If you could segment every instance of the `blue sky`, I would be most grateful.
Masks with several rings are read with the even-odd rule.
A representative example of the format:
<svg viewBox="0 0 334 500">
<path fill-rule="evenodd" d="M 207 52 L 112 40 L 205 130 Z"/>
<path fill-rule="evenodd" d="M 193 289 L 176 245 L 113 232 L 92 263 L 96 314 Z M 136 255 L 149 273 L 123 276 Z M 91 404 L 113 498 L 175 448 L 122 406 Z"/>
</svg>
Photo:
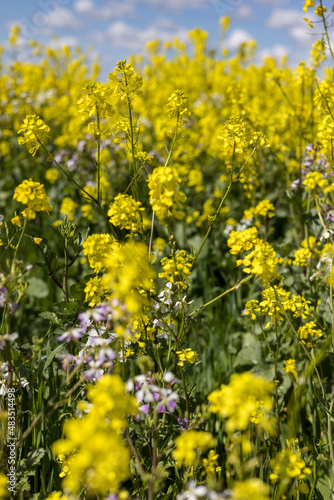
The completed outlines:
<svg viewBox="0 0 334 500">
<path fill-rule="evenodd" d="M 66 44 L 86 48 L 90 45 L 101 57 L 103 77 L 114 68 L 118 60 L 126 58 L 131 54 L 141 52 L 146 43 L 150 40 L 158 38 L 165 41 L 177 36 L 185 40 L 188 30 L 199 27 L 209 32 L 211 46 L 219 49 L 219 18 L 224 15 L 229 15 L 231 19 L 231 27 L 224 41 L 224 46 L 232 50 L 241 42 L 252 39 L 258 43 L 258 60 L 265 56 L 270 55 L 280 59 L 284 54 L 288 54 L 290 62 L 294 66 L 299 60 L 307 58 L 311 45 L 318 37 L 313 37 L 303 18 L 302 0 L 128 0 L 14 0 L 1 2 L 0 9 L 1 43 L 4 44 L 11 26 L 18 24 L 22 27 L 23 43 L 33 39 L 52 45 Z M 324 4 L 331 10 L 332 1 L 324 0 Z M 53 34 L 59 36 L 57 41 L 52 39 Z M 315 32 L 322 31 L 315 28 Z"/>
</svg>

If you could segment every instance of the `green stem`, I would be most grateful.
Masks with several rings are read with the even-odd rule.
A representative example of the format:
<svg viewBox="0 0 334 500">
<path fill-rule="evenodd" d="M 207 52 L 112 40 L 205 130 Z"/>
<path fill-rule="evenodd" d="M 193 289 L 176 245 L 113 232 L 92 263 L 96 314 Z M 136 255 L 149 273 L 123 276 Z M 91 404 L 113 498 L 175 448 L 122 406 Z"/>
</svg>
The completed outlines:
<svg viewBox="0 0 334 500">
<path fill-rule="evenodd" d="M 100 117 L 97 105 L 96 107 L 97 121 L 97 165 L 96 163 L 97 169 L 97 201 L 100 205 L 102 200 L 101 183 L 101 138 L 100 121 Z"/>
<path fill-rule="evenodd" d="M 63 283 L 62 288 L 64 295 L 64 301 L 68 303 L 68 269 L 69 265 L 68 256 L 68 242 L 67 237 L 65 237 L 64 248 L 64 264 Z"/>
<path fill-rule="evenodd" d="M 186 403 L 186 418 L 189 418 L 189 398 L 186 386 L 185 378 L 183 369 L 181 366 L 181 374 L 184 391 L 185 395 Z"/>
<path fill-rule="evenodd" d="M 245 278 L 238 282 L 232 287 L 213 299 L 201 306 L 191 313 L 189 314 L 189 318 L 206 307 L 210 305 L 224 296 L 229 293 L 239 288 L 242 284 L 247 282 L 248 281 L 253 277 L 251 275 L 246 278 Z"/>
<path fill-rule="evenodd" d="M 167 167 L 169 164 L 171 158 L 174 151 L 175 144 L 177 139 L 177 135 L 179 126 L 179 122 L 180 116 L 178 111 L 177 115 L 177 119 L 173 137 L 172 144 L 168 154 L 168 156 L 164 165 L 164 167 Z"/>
<path fill-rule="evenodd" d="M 214 223 L 227 197 L 231 190 L 233 185 L 236 181 L 244 168 L 255 152 L 257 148 L 255 147 L 252 151 L 250 155 L 241 167 L 237 173 L 234 178 L 230 177 L 230 181 L 226 191 L 223 196 L 220 202 L 217 210 L 211 221 L 208 229 L 201 244 L 199 249 L 196 254 L 193 260 L 191 265 L 193 266 L 197 260 L 210 234 Z M 233 173 L 233 166 L 232 171 Z"/>
<path fill-rule="evenodd" d="M 104 218 L 109 229 L 112 233 L 115 238 L 118 239 L 117 233 L 112 225 L 109 220 L 108 216 L 104 211 L 99 200 L 94 197 L 74 180 L 70 172 L 64 168 L 58 163 L 52 155 L 52 160 L 62 173 L 67 177 L 70 182 L 74 185 L 82 192 L 92 201 L 99 211 Z M 41 141 L 40 141 L 36 135 L 37 140 L 45 152 L 49 155 L 50 153 Z"/>
</svg>

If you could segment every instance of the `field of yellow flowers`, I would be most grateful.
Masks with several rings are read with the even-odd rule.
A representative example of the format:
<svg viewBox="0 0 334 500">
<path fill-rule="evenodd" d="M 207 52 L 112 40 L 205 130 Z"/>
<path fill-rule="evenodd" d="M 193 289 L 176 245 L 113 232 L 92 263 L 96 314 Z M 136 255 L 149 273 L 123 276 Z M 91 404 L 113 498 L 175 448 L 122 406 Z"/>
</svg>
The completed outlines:
<svg viewBox="0 0 334 500">
<path fill-rule="evenodd" d="M 163 45 L 152 40 L 143 56 L 119 62 L 104 84 L 98 81 L 99 66 L 87 64 L 82 51 L 54 50 L 31 41 L 29 62 L 20 62 L 16 56 L 19 28 L 12 29 L 9 51 L 0 62 L 0 319 L 0 411 L 0 499 L 78 500 L 179 499 L 239 500 L 334 499 L 334 264 L 334 58 L 328 33 L 330 15 L 320 1 L 305 0 L 303 9 L 315 11 L 323 25 L 323 39 L 315 39 L 309 61 L 292 68 L 269 58 L 255 65 L 256 46 L 251 42 L 242 44 L 234 55 L 210 51 L 205 31 L 191 30 L 187 44 L 176 39 Z M 220 20 L 222 39 L 229 28 L 228 17 Z"/>
</svg>

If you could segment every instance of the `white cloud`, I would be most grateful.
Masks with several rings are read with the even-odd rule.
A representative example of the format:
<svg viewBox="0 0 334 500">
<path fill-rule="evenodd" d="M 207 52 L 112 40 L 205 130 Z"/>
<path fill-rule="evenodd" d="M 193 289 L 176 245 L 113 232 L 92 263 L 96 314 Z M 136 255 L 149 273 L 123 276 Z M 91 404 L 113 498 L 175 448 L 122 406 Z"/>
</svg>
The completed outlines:
<svg viewBox="0 0 334 500">
<path fill-rule="evenodd" d="M 52 27 L 57 28 L 77 28 L 80 24 L 76 18 L 72 11 L 62 7 L 60 7 L 53 12 L 53 13 L 49 15 L 48 23 L 47 24 Z"/>
<path fill-rule="evenodd" d="M 212 2 L 212 0 L 169 0 L 164 3 L 159 0 L 142 0 L 147 3 L 161 7 L 165 9 L 169 9 L 178 10 L 189 8 L 201 8 L 210 5 Z"/>
<path fill-rule="evenodd" d="M 253 10 L 248 4 L 244 3 L 243 3 L 235 10 L 236 18 L 241 20 L 244 21 L 248 21 L 254 18 L 254 12 Z"/>
<path fill-rule="evenodd" d="M 90 18 L 97 19 L 101 19 L 108 20 L 120 17 L 134 13 L 134 5 L 131 5 L 131 1 L 124 2 L 120 2 L 112 0 L 107 2 L 103 5 L 98 5 L 94 4 L 93 0 L 77 0 L 74 5 L 74 10 L 80 14 L 82 14 Z"/>
<path fill-rule="evenodd" d="M 287 29 L 290 36 L 297 41 L 301 46 L 308 47 L 314 42 L 314 37 L 311 36 L 311 30 L 303 19 L 303 13 L 295 9 L 274 9 L 267 21 L 267 26 L 271 28 L 278 29 Z"/>
<path fill-rule="evenodd" d="M 269 57 L 272 57 L 276 59 L 281 60 L 285 55 L 286 57 L 289 53 L 289 49 L 285 45 L 277 44 L 271 48 L 267 49 L 262 49 L 264 50 L 259 51 L 259 58 L 262 59 Z"/>
<path fill-rule="evenodd" d="M 122 21 L 116 21 L 109 26 L 106 34 L 113 46 L 134 51 L 140 51 L 146 43 L 153 40 L 158 39 L 164 42 L 170 40 L 176 36 L 182 40 L 187 39 L 188 30 L 178 26 L 171 22 L 168 24 L 165 19 L 161 20 L 158 20 L 146 29 L 141 29 L 130 25 Z"/>
<path fill-rule="evenodd" d="M 232 50 L 237 49 L 242 43 L 247 42 L 253 39 L 253 38 L 249 33 L 244 30 L 240 29 L 235 29 L 237 30 L 232 31 L 228 37 L 224 42 L 224 47 L 228 48 Z"/>
<path fill-rule="evenodd" d="M 79 13 L 83 14 L 87 14 L 90 15 L 96 8 L 93 1 L 91 0 L 77 0 L 74 5 L 74 10 Z"/>
<path fill-rule="evenodd" d="M 52 39 L 47 45 L 53 48 L 61 48 L 65 46 L 74 47 L 72 48 L 80 46 L 79 40 L 75 37 L 71 36 L 66 36 L 62 37 L 59 37 L 55 39 Z"/>
<path fill-rule="evenodd" d="M 280 7 L 285 5 L 289 6 L 290 4 L 290 0 L 255 0 L 257 4 L 267 7 Z"/>
<path fill-rule="evenodd" d="M 276 9 L 272 11 L 270 16 L 267 21 L 267 26 L 274 28 L 286 28 L 296 26 L 305 25 L 305 21 L 302 20 L 303 16 L 301 11 L 294 9 Z"/>
</svg>

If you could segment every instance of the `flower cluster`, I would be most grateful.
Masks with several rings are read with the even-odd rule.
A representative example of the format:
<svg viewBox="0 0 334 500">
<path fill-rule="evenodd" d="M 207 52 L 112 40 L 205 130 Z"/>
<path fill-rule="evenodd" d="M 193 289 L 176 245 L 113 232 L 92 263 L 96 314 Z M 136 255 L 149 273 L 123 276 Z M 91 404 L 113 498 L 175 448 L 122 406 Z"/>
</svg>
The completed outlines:
<svg viewBox="0 0 334 500">
<path fill-rule="evenodd" d="M 44 185 L 34 181 L 30 178 L 29 180 L 25 180 L 18 186 L 15 189 L 13 198 L 28 207 L 21 212 L 22 216 L 30 220 L 35 218 L 37 212 L 45 212 L 49 213 L 53 208 L 49 203 L 49 198 L 46 194 L 45 190 Z M 20 226 L 21 224 L 17 217 L 12 220 L 13 223 Z"/>
<path fill-rule="evenodd" d="M 108 211 L 108 215 L 112 224 L 122 229 L 126 229 L 130 231 L 134 234 L 138 232 L 142 226 L 142 217 L 141 212 L 144 212 L 144 208 L 139 201 L 134 200 L 132 196 L 123 194 L 118 194 L 110 206 Z"/>
<path fill-rule="evenodd" d="M 233 116 L 226 122 L 218 138 L 224 143 L 220 151 L 227 152 L 231 150 L 237 153 L 242 153 L 250 147 L 268 146 L 267 140 L 261 132 L 253 132 L 246 120 L 239 116 Z"/>
<path fill-rule="evenodd" d="M 163 272 L 159 273 L 159 278 L 166 278 L 167 282 L 170 282 L 184 289 L 188 288 L 186 283 L 190 281 L 189 275 L 191 274 L 191 265 L 193 258 L 189 255 L 183 250 L 179 250 L 181 251 L 177 251 L 174 257 L 170 258 L 165 257 L 161 261 Z"/>
<path fill-rule="evenodd" d="M 311 348 L 314 347 L 314 343 L 315 341 L 323 336 L 323 333 L 321 329 L 319 329 L 314 321 L 309 321 L 311 322 L 306 323 L 299 328 L 298 331 L 300 342 L 306 346 L 307 348 Z"/>
<path fill-rule="evenodd" d="M 150 203 L 160 222 L 165 223 L 171 217 L 175 217 L 178 219 L 182 219 L 185 213 L 180 210 L 181 203 L 186 202 L 186 195 L 178 190 L 178 185 L 179 179 L 175 171 L 170 167 L 159 167 L 154 169 L 152 173 L 149 175 L 148 184 L 150 191 Z"/>
<path fill-rule="evenodd" d="M 18 143 L 21 145 L 28 143 L 30 147 L 29 152 L 33 156 L 34 156 L 43 143 L 47 135 L 51 128 L 43 122 L 38 116 L 34 115 L 27 115 L 17 133 L 23 133 L 23 137 L 18 137 Z"/>
<path fill-rule="evenodd" d="M 166 372 L 163 377 L 163 381 L 166 383 L 166 387 L 160 387 L 151 375 L 139 375 L 128 381 L 126 387 L 129 392 L 135 390 L 135 396 L 139 406 L 139 410 L 144 414 L 148 414 L 152 408 L 154 412 L 163 413 L 167 412 L 174 413 L 179 397 L 178 393 L 173 390 L 173 386 L 179 382 L 175 377 L 172 372 Z"/>
<path fill-rule="evenodd" d="M 275 208 L 273 204 L 268 200 L 264 199 L 259 202 L 256 207 L 245 210 L 243 217 L 243 221 L 244 220 L 252 219 L 257 216 L 272 218 L 274 216 L 275 212 Z"/>
<path fill-rule="evenodd" d="M 269 476 L 272 482 L 277 483 L 275 482 L 281 481 L 287 483 L 293 479 L 297 478 L 300 479 L 304 479 L 306 474 L 311 474 L 311 470 L 308 466 L 307 468 L 305 462 L 295 451 L 289 449 L 285 449 L 278 453 L 278 454 L 275 458 L 271 460 L 271 467 L 273 471 Z"/>
<path fill-rule="evenodd" d="M 124 60 L 118 62 L 114 72 L 109 74 L 108 77 L 111 81 L 111 82 L 115 84 L 114 93 L 118 96 L 121 101 L 126 101 L 131 98 L 135 95 L 139 95 L 141 92 L 141 88 L 143 84 L 143 80 L 141 76 L 134 72 L 132 63 L 128 63 Z"/>
<path fill-rule="evenodd" d="M 179 360 L 177 364 L 183 368 L 184 364 L 188 362 L 188 363 L 193 364 L 198 358 L 198 357 L 197 353 L 190 348 L 186 348 L 181 351 L 176 351 L 176 355 L 178 356 Z"/>
<path fill-rule="evenodd" d="M 127 416 L 137 412 L 136 399 L 126 393 L 125 386 L 119 377 L 115 375 L 105 376 L 94 386 L 90 387 L 88 394 L 88 402 L 79 403 L 78 408 L 86 413 L 80 418 L 67 420 L 63 427 L 66 438 L 56 442 L 53 446 L 53 450 L 56 455 L 63 454 L 66 458 L 65 464 L 68 468 L 68 473 L 63 480 L 63 487 L 74 493 L 78 492 L 83 484 L 87 484 L 90 494 L 99 495 L 105 495 L 118 492 L 123 481 L 130 477 L 130 454 L 121 437 L 120 431 L 128 426 Z"/>
<path fill-rule="evenodd" d="M 142 306 L 147 303 L 147 297 L 153 287 L 153 281 L 155 273 L 148 260 L 148 250 L 145 244 L 128 241 L 130 242 L 115 247 L 113 252 L 106 256 L 105 261 L 105 273 L 103 279 L 105 283 L 108 283 L 113 291 L 111 297 L 117 299 L 119 303 L 124 304 L 127 310 L 134 314 L 138 314 Z"/>
<path fill-rule="evenodd" d="M 117 248 L 118 244 L 109 234 L 94 234 L 87 237 L 83 244 L 83 253 L 87 258 L 90 266 L 97 274 L 104 266 L 105 258 Z"/>
<path fill-rule="evenodd" d="M 245 229 L 244 231 L 232 231 L 228 240 L 227 243 L 230 248 L 230 252 L 232 255 L 236 255 L 245 251 L 250 251 L 259 240 L 258 235 L 258 229 L 255 227 Z"/>
<path fill-rule="evenodd" d="M 176 438 L 175 443 L 176 447 L 173 452 L 173 457 L 175 458 L 177 467 L 181 468 L 183 465 L 187 466 L 191 466 L 195 464 L 199 457 L 199 453 L 203 453 L 216 445 L 216 440 L 211 433 L 207 432 L 199 431 L 186 431 Z"/>
<path fill-rule="evenodd" d="M 236 430 L 247 430 L 255 414 L 258 420 L 258 426 L 268 430 L 272 429 L 269 415 L 273 407 L 273 399 L 271 394 L 273 387 L 272 383 L 261 377 L 255 376 L 249 372 L 245 372 L 241 374 L 232 374 L 229 385 L 222 385 L 220 389 L 213 392 L 207 398 L 211 404 L 210 409 L 211 413 L 218 413 L 222 418 L 227 419 L 226 428 L 230 433 Z M 259 409 L 261 407 L 262 417 L 259 419 Z"/>
<path fill-rule="evenodd" d="M 180 118 L 184 123 L 183 119 L 190 114 L 189 107 L 189 99 L 185 96 L 184 91 L 180 90 L 176 90 L 168 99 L 167 110 L 168 108 L 168 118 L 170 119 L 174 117 Z"/>
<path fill-rule="evenodd" d="M 260 240 L 254 245 L 254 249 L 245 257 L 237 261 L 238 266 L 242 264 L 244 267 L 243 271 L 248 274 L 252 274 L 258 278 L 265 286 L 273 279 L 277 278 L 277 269 L 278 259 L 274 250 L 268 243 Z"/>
<path fill-rule="evenodd" d="M 102 117 L 111 117 L 114 113 L 113 107 L 111 102 L 113 93 L 111 88 L 98 82 L 89 82 L 85 87 L 82 92 L 82 96 L 77 102 L 78 108 L 84 119 L 88 118 L 90 119 L 98 113 Z"/>
<path fill-rule="evenodd" d="M 267 315 L 275 321 L 283 321 L 285 317 L 285 312 L 291 311 L 295 317 L 301 316 L 304 320 L 306 318 L 309 312 L 309 307 L 310 301 L 308 301 L 303 297 L 299 295 L 294 295 L 290 298 L 291 293 L 283 289 L 282 287 L 275 286 L 263 290 L 262 294 L 263 298 L 263 301 L 253 300 L 247 301 L 245 308 L 245 315 L 251 314 L 252 319 L 256 320 L 258 316 L 265 316 Z M 267 323 L 266 327 L 271 326 L 271 323 Z"/>
</svg>

